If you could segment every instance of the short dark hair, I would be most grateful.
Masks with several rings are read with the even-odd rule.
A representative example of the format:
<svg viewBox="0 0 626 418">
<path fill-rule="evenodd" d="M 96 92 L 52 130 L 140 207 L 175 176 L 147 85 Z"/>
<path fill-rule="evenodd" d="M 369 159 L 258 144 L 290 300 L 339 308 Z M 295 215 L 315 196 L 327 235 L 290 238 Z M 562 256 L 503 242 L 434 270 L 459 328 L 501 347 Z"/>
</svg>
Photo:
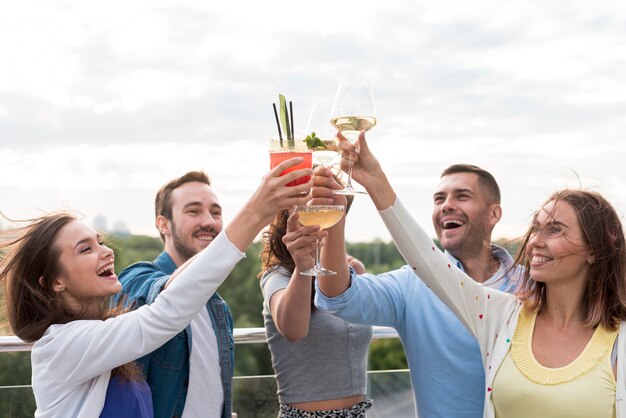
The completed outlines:
<svg viewBox="0 0 626 418">
<path fill-rule="evenodd" d="M 492 174 L 485 170 L 477 166 L 469 164 L 454 164 L 445 169 L 441 174 L 440 178 L 448 175 L 460 173 L 471 173 L 476 174 L 479 178 L 479 184 L 483 190 L 487 192 L 493 203 L 500 204 L 501 198 L 500 188 Z"/>
<path fill-rule="evenodd" d="M 162 216 L 169 220 L 172 220 L 172 214 L 171 193 L 177 188 L 188 182 L 199 182 L 211 186 L 211 182 L 210 179 L 206 173 L 202 171 L 189 171 L 183 175 L 170 181 L 159 189 L 156 195 L 155 202 L 155 218 Z M 162 240 L 164 241 L 164 235 L 160 234 Z"/>
</svg>

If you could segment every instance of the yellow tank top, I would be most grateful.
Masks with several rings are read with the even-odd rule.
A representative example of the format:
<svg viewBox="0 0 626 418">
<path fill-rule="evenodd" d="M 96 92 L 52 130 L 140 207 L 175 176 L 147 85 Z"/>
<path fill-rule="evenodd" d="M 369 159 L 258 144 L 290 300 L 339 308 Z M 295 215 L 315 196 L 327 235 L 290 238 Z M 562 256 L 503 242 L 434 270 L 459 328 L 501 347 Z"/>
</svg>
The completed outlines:
<svg viewBox="0 0 626 418">
<path fill-rule="evenodd" d="M 522 309 L 520 313 L 517 327 L 511 343 L 511 348 L 497 372 L 492 387 L 492 397 L 497 418 L 527 418 L 531 417 L 552 418 L 615 418 L 615 397 L 616 385 L 611 363 L 611 353 L 618 331 L 609 331 L 601 325 L 598 326 L 581 354 L 567 366 L 558 368 L 548 368 L 541 365 L 534 357 L 531 347 L 536 313 L 529 313 Z"/>
</svg>

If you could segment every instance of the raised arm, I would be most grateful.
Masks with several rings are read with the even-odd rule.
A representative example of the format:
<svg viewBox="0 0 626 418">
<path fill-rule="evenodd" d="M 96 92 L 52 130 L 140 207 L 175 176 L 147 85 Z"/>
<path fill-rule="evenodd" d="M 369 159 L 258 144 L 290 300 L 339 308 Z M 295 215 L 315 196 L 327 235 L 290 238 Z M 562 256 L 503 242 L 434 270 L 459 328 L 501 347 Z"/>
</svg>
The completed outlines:
<svg viewBox="0 0 626 418">
<path fill-rule="evenodd" d="M 391 207 L 396 200 L 396 195 L 387 178 L 379 162 L 370 150 L 365 138 L 365 132 L 362 130 L 355 144 L 350 143 L 339 131 L 337 137 L 339 141 L 339 146 L 342 150 L 341 169 L 346 170 L 352 164 L 352 178 L 366 188 L 370 197 L 378 210 L 382 210 Z"/>
<path fill-rule="evenodd" d="M 361 132 L 356 145 L 352 144 L 339 132 L 337 137 L 342 151 L 341 169 L 346 170 L 352 164 L 352 177 L 367 189 L 377 191 L 369 194 L 379 210 L 390 207 L 396 201 L 396 196 L 383 171 L 378 161 L 370 151 L 365 140 L 364 132 Z M 331 297 L 338 296 L 347 290 L 350 285 L 350 275 L 345 250 L 345 218 L 330 230 L 322 252 L 322 263 L 330 269 L 338 272 L 337 277 L 319 277 L 318 282 L 319 290 L 326 296 Z M 325 167 L 318 167 L 314 170 L 312 195 L 321 203 L 328 204 L 336 204 L 340 201 L 346 202 L 344 196 L 333 194 L 333 190 L 341 189 L 343 187 L 335 181 L 329 168 Z"/>
<path fill-rule="evenodd" d="M 364 133 L 362 131 L 356 144 L 351 144 L 339 134 L 339 143 L 342 150 L 342 167 L 353 164 L 352 175 L 354 179 L 364 186 L 380 213 L 396 245 L 406 261 L 427 286 L 445 303 L 476 337 L 488 319 L 498 322 L 498 313 L 487 319 L 488 313 L 492 313 L 495 305 L 500 309 L 499 301 L 509 296 L 482 286 L 467 276 L 464 272 L 452 265 L 447 257 L 437 248 L 429 237 L 397 199 L 395 193 L 379 163 L 369 149 Z"/>
<path fill-rule="evenodd" d="M 260 185 L 251 197 L 238 212 L 233 219 L 224 229 L 231 242 L 242 252 L 247 248 L 263 227 L 270 223 L 277 211 L 284 208 L 289 208 L 305 203 L 311 187 L 312 181 L 294 186 L 285 186 L 288 182 L 311 174 L 311 169 L 302 169 L 291 172 L 283 176 L 279 176 L 284 170 L 301 162 L 303 157 L 297 157 L 281 163 L 264 176 Z M 193 257 L 178 268 L 165 285 L 165 289 L 189 263 L 192 263 L 195 257 Z"/>
<path fill-rule="evenodd" d="M 303 203 L 306 198 L 300 195 L 310 190 L 310 183 L 287 188 L 286 183 L 311 173 L 308 169 L 299 170 L 280 177 L 283 170 L 298 163 L 300 159 L 291 159 L 279 165 L 264 177 L 261 184 L 242 209 L 225 229 L 211 244 L 178 270 L 166 289 L 162 291 L 153 304 L 144 306 L 136 310 L 105 321 L 75 321 L 54 332 L 45 334 L 38 344 L 43 350 L 33 349 L 33 363 L 40 362 L 42 368 L 54 366 L 58 370 L 56 374 L 71 382 L 82 382 L 149 353 L 163 344 L 190 323 L 217 288 L 225 279 L 239 260 L 244 257 L 243 251 L 260 231 L 271 219 L 277 210 Z M 37 380 L 34 375 L 33 384 Z"/>
<path fill-rule="evenodd" d="M 315 261 L 316 237 L 323 238 L 326 234 L 318 225 L 299 227 L 297 220 L 299 215 L 294 212 L 290 216 L 287 222 L 287 232 L 283 238 L 283 242 L 289 251 L 295 264 L 295 269 L 286 288 L 276 291 L 271 297 L 269 304 L 272 317 L 279 332 L 291 342 L 296 342 L 308 335 L 311 312 L 311 305 L 313 286 L 312 281 L 314 276 L 304 276 L 299 273 L 313 267 Z M 279 270 L 268 274 L 281 274 Z"/>
<path fill-rule="evenodd" d="M 330 270 L 337 272 L 337 275 L 328 276 L 320 275 L 317 280 L 319 288 L 326 296 L 336 296 L 344 292 L 350 285 L 350 271 L 345 249 L 345 225 L 347 212 L 344 217 L 335 225 L 327 230 L 329 234 L 324 241 L 324 245 L 321 251 L 321 261 L 324 266 Z M 331 170 L 328 167 L 320 166 L 314 170 L 312 194 L 314 203 L 321 204 L 334 204 L 346 206 L 347 202 L 345 196 L 333 194 L 332 191 L 342 188 L 333 177 Z"/>
</svg>

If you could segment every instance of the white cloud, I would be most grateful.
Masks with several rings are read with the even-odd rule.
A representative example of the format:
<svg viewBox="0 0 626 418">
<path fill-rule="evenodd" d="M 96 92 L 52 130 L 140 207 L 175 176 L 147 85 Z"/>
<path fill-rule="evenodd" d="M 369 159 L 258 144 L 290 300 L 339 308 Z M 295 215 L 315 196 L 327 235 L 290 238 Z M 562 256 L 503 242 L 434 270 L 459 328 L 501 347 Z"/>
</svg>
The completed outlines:
<svg viewBox="0 0 626 418">
<path fill-rule="evenodd" d="M 331 100 L 341 74 L 362 73 L 373 78 L 379 122 L 370 135 L 372 145 L 404 199 L 425 225 L 430 225 L 430 198 L 441 170 L 451 163 L 468 162 L 484 166 L 495 174 L 503 188 L 505 215 L 497 233 L 505 235 L 520 229 L 530 212 L 556 188 L 581 183 L 603 190 L 622 211 L 626 205 L 626 193 L 620 170 L 626 151 L 623 140 L 626 85 L 624 45 L 626 38 L 626 3 L 605 0 L 537 3 L 496 1 L 415 3 L 391 0 L 377 6 L 354 0 L 295 3 L 286 1 L 174 2 L 170 0 L 96 3 L 71 0 L 40 2 L 30 0 L 0 4 L 0 53 L 7 58 L 0 71 L 0 193 L 3 197 L 1 210 L 15 216 L 67 206 L 92 216 L 104 214 L 112 224 L 121 219 L 134 231 L 153 232 L 151 203 L 156 190 L 163 182 L 190 169 L 204 168 L 214 179 L 228 218 L 250 194 L 267 168 L 266 142 L 275 131 L 271 104 L 281 92 L 295 102 L 297 126 L 304 127 L 310 106 L 318 100 Z M 351 241 L 388 237 L 367 197 L 357 197 L 348 227 Z"/>
</svg>

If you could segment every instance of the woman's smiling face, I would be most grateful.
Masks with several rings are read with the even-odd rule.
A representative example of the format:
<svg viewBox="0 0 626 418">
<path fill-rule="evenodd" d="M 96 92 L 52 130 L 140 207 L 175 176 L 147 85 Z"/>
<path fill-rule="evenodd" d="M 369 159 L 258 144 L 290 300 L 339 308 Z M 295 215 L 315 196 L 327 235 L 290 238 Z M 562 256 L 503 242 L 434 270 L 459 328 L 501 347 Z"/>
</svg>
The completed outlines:
<svg viewBox="0 0 626 418">
<path fill-rule="evenodd" d="M 593 263 L 593 257 L 590 249 L 585 241 L 577 215 L 573 207 L 564 201 L 549 201 L 539 212 L 536 216 L 531 229 L 531 235 L 525 250 L 530 266 L 530 276 L 536 281 L 547 283 L 556 283 L 560 281 L 585 280 L 588 272 L 590 263 Z"/>
<path fill-rule="evenodd" d="M 91 227 L 80 221 L 72 221 L 64 226 L 59 232 L 54 243 L 59 252 L 59 273 L 53 283 L 53 288 L 69 306 L 81 307 L 90 306 L 95 303 L 100 303 L 107 297 L 118 293 L 122 287 L 114 271 L 114 256 L 113 251 L 102 243 L 100 235 Z"/>
</svg>

